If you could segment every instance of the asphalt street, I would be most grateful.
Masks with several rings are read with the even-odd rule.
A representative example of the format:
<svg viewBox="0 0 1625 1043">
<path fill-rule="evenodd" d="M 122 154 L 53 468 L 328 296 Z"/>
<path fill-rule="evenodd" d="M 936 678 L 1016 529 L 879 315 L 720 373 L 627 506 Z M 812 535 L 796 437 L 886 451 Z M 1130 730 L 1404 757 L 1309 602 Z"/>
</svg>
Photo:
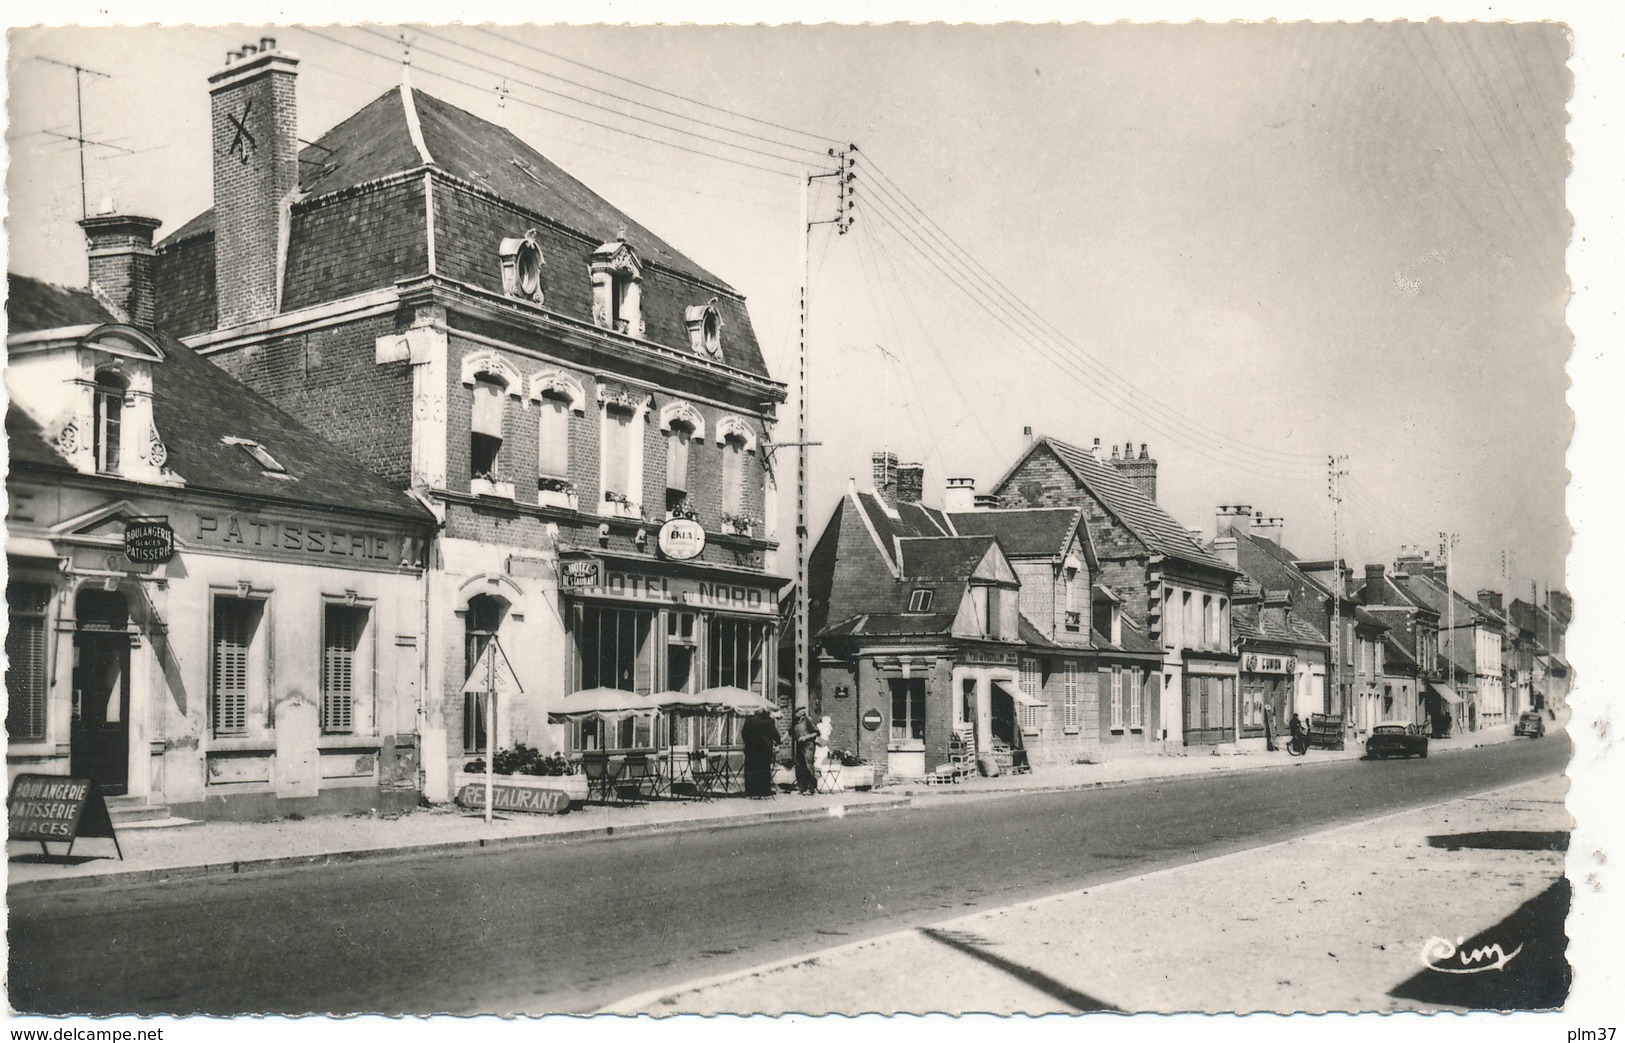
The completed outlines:
<svg viewBox="0 0 1625 1043">
<path fill-rule="evenodd" d="M 125 885 L 36 896 L 10 902 L 10 1004 L 27 1013 L 536 1013 L 589 1011 L 622 996 L 917 925 L 1273 842 L 1342 823 L 1564 771 L 1572 747 L 1561 734 L 1407 761 L 1314 763 L 1314 753 L 1294 767 L 1084 791 L 990 797 L 945 797 L 905 810 L 824 820 L 415 856 L 349 865 Z"/>
</svg>

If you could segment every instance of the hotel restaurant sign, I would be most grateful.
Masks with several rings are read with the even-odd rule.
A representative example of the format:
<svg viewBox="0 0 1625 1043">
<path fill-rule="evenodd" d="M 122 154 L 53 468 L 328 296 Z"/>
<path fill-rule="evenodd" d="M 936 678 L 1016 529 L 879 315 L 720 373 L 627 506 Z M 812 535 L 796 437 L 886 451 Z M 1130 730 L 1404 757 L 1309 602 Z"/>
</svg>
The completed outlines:
<svg viewBox="0 0 1625 1043">
<path fill-rule="evenodd" d="M 715 609 L 777 616 L 777 603 L 772 588 L 725 579 L 709 580 L 651 574 L 612 565 L 597 559 L 574 559 L 560 562 L 560 586 L 572 594 L 653 604 Z"/>
</svg>

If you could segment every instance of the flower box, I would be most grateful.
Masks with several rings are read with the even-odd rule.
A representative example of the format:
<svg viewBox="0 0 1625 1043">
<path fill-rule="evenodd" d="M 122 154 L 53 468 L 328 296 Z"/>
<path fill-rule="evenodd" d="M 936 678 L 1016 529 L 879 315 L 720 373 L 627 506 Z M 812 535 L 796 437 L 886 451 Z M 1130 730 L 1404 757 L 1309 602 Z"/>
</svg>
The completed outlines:
<svg viewBox="0 0 1625 1043">
<path fill-rule="evenodd" d="M 558 814 L 586 800 L 588 779 L 584 774 L 548 776 L 498 774 L 492 777 L 498 799 L 493 804 L 501 810 L 533 813 Z M 483 809 L 486 777 L 483 773 L 454 772 L 452 776 L 453 796 L 460 804 L 475 809 Z M 563 807 L 550 809 L 545 799 L 525 797 L 526 792 L 551 791 L 564 794 Z"/>
<path fill-rule="evenodd" d="M 750 537 L 753 533 L 754 522 L 750 519 L 742 518 L 724 518 L 721 523 L 722 530 L 724 534 Z"/>
<path fill-rule="evenodd" d="M 543 477 L 538 479 L 538 505 L 551 506 L 571 510 L 579 510 L 579 498 L 575 486 L 566 479 Z"/>
<path fill-rule="evenodd" d="M 485 478 L 474 477 L 470 479 L 470 493 L 475 496 L 501 498 L 513 500 L 515 496 L 515 490 L 513 482 L 503 482 Z"/>
<path fill-rule="evenodd" d="M 599 506 L 599 516 L 624 518 L 642 520 L 641 504 L 632 502 L 623 494 L 611 492 L 605 492 L 603 501 Z"/>
</svg>

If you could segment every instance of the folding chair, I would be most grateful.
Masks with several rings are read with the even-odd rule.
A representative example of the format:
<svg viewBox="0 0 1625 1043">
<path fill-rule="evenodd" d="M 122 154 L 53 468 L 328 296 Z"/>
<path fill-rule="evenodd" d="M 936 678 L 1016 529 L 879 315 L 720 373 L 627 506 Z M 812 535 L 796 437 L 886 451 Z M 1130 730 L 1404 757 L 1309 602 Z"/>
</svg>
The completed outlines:
<svg viewBox="0 0 1625 1043">
<path fill-rule="evenodd" d="M 613 797 L 619 803 L 617 783 L 623 765 L 614 764 L 606 753 L 589 752 L 583 754 L 581 764 L 583 773 L 588 779 L 588 800 L 592 800 L 592 794 L 596 791 L 606 803 Z"/>
<path fill-rule="evenodd" d="M 621 770 L 619 784 L 621 788 L 630 787 L 636 799 L 644 799 L 643 784 L 652 782 L 655 788 L 658 788 L 658 775 L 654 770 L 648 755 L 643 753 L 635 753 L 626 755 Z"/>
</svg>

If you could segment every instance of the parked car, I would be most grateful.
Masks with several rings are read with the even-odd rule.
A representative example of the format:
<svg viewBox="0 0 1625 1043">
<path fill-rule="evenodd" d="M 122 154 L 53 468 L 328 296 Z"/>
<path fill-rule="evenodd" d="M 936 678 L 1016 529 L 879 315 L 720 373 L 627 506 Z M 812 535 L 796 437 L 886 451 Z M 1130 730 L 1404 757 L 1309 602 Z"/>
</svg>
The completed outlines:
<svg viewBox="0 0 1625 1043">
<path fill-rule="evenodd" d="M 1545 732 L 1545 724 L 1544 719 L 1538 711 L 1529 711 L 1521 714 L 1514 730 L 1514 735 L 1527 735 L 1531 737 L 1542 737 Z"/>
<path fill-rule="evenodd" d="M 1415 724 L 1384 724 L 1374 726 L 1366 742 L 1367 757 L 1373 759 L 1397 756 L 1416 756 L 1427 758 L 1429 737 Z"/>
</svg>

